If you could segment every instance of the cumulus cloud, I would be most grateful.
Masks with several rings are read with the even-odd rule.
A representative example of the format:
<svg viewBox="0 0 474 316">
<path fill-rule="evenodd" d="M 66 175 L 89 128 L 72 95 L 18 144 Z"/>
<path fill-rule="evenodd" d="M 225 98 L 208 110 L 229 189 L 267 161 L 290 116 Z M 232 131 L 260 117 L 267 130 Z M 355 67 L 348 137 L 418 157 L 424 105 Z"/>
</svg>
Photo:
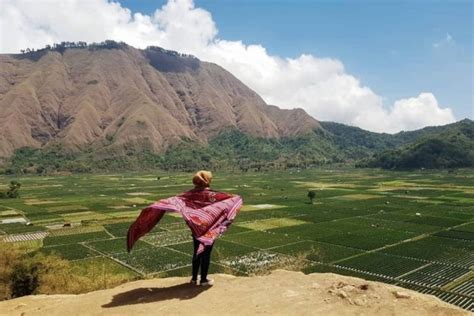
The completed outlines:
<svg viewBox="0 0 474 316">
<path fill-rule="evenodd" d="M 122 41 L 139 48 L 154 45 L 196 55 L 200 59 L 217 63 L 225 68 L 262 96 L 267 103 L 286 108 L 300 107 L 319 120 L 330 120 L 358 126 L 373 131 L 394 133 L 403 130 L 411 130 L 430 125 L 440 125 L 453 122 L 455 118 L 451 110 L 440 106 L 433 94 L 427 92 L 415 97 L 396 101 L 391 108 L 383 105 L 382 98 L 352 75 L 347 73 L 342 62 L 336 59 L 319 57 L 304 54 L 296 58 L 287 58 L 270 55 L 262 45 L 247 45 L 240 41 L 228 41 L 218 37 L 218 30 L 209 12 L 195 6 L 192 0 L 170 0 L 151 15 L 135 13 L 117 3 L 104 0 L 71 0 L 55 1 L 2 0 L 0 15 L 0 52 L 13 53 L 25 48 L 40 48 L 47 44 L 63 41 L 101 41 L 107 39 Z M 452 41 L 448 33 L 445 41 Z"/>
</svg>

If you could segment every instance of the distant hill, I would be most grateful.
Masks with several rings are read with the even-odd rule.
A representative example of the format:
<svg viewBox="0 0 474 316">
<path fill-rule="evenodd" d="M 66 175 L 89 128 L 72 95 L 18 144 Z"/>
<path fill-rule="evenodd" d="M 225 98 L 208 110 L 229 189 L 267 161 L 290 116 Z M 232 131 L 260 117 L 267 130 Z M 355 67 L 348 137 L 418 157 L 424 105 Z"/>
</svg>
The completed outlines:
<svg viewBox="0 0 474 316">
<path fill-rule="evenodd" d="M 361 164 L 361 166 L 374 167 L 379 167 L 389 169 L 440 168 L 451 168 L 474 167 L 474 122 L 470 120 L 466 119 L 459 122 L 438 128 L 419 131 L 416 139 L 395 149 L 385 150 L 374 155 L 374 157 Z"/>
</svg>

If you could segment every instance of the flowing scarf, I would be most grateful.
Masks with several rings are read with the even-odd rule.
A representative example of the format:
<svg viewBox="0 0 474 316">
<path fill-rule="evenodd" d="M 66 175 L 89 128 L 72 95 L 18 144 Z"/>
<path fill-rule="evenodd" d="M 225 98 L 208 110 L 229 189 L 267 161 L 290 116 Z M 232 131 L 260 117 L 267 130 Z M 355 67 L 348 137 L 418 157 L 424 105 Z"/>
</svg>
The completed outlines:
<svg viewBox="0 0 474 316">
<path fill-rule="evenodd" d="M 138 239 L 153 229 L 153 228 L 161 219 L 166 212 L 176 212 L 181 215 L 190 229 L 193 235 L 200 243 L 197 254 L 202 253 L 206 246 L 212 245 L 216 239 L 222 235 L 229 227 L 237 215 L 243 203 L 241 196 L 214 191 L 207 188 L 198 188 L 179 195 L 158 201 L 143 209 L 134 223 L 130 226 L 127 236 L 127 249 L 129 253 L 133 246 Z"/>
</svg>

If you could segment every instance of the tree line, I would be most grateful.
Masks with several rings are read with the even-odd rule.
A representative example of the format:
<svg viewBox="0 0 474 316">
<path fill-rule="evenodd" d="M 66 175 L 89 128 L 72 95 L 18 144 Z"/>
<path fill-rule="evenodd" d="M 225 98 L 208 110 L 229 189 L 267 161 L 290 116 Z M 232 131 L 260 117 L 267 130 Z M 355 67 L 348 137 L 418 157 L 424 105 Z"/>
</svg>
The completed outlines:
<svg viewBox="0 0 474 316">
<path fill-rule="evenodd" d="M 102 48 L 109 49 L 116 49 L 125 47 L 129 46 L 124 42 L 118 42 L 111 40 L 107 40 L 98 43 L 94 42 L 89 44 L 83 41 L 73 42 L 67 41 L 63 41 L 59 43 L 55 43 L 52 45 L 47 45 L 41 49 L 28 48 L 20 50 L 22 54 L 26 54 L 35 52 L 52 51 L 64 52 L 67 48 L 77 48 L 82 49 L 86 48 L 91 49 L 98 49 Z"/>
<path fill-rule="evenodd" d="M 19 51 L 23 54 L 43 52 L 50 51 L 56 51 L 62 53 L 69 48 L 88 49 L 92 50 L 99 49 L 118 49 L 128 47 L 129 45 L 122 41 L 119 42 L 111 40 L 104 40 L 106 41 L 89 43 L 82 41 L 73 42 L 67 41 L 63 41 L 59 43 L 55 43 L 51 45 L 47 45 L 43 48 L 39 49 L 31 48 L 22 49 Z M 172 50 L 167 50 L 163 48 L 156 46 L 148 46 L 146 49 L 160 52 L 171 56 L 189 58 L 196 58 L 194 55 L 180 53 Z"/>
</svg>

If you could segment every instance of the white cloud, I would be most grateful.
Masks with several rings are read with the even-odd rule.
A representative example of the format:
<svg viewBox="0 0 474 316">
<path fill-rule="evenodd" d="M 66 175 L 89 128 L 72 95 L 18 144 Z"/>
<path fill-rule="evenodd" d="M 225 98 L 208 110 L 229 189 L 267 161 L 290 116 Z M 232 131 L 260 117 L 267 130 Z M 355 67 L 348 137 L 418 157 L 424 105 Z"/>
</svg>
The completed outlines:
<svg viewBox="0 0 474 316">
<path fill-rule="evenodd" d="M 104 0 L 24 1 L 0 0 L 2 5 L 0 13 L 0 52 L 17 52 L 25 47 L 35 48 L 61 41 L 101 41 L 107 39 L 122 41 L 139 48 L 154 45 L 196 55 L 203 60 L 214 62 L 224 67 L 263 97 L 267 103 L 286 108 L 301 107 L 317 119 L 335 121 L 358 126 L 369 130 L 391 132 L 416 129 L 429 125 L 439 125 L 452 122 L 456 119 L 449 108 L 441 108 L 433 94 L 424 92 L 417 97 L 399 100 L 390 108 L 384 107 L 381 97 L 365 86 L 355 77 L 347 73 L 342 62 L 336 59 L 318 57 L 304 54 L 296 58 L 284 58 L 270 55 L 262 45 L 247 45 L 240 41 L 228 41 L 217 37 L 217 28 L 210 13 L 200 8 L 196 8 L 191 0 L 171 0 L 151 16 L 132 12 L 119 4 Z M 452 37 L 448 34 L 443 41 L 452 42 Z"/>
<path fill-rule="evenodd" d="M 454 40 L 452 36 L 448 33 L 446 33 L 446 36 L 442 39 L 432 44 L 434 48 L 439 48 L 450 45 L 450 44 L 454 43 Z"/>
<path fill-rule="evenodd" d="M 444 109 L 440 108 L 438 102 L 432 93 L 421 93 L 418 97 L 403 99 L 396 101 L 390 114 L 390 123 L 395 124 L 391 129 L 396 130 L 397 126 L 401 126 L 406 130 L 416 129 L 423 126 L 433 126 L 446 124 L 454 121 L 454 117 L 451 109 L 447 108 Z M 431 115 L 427 116 L 426 113 L 434 113 Z"/>
</svg>

